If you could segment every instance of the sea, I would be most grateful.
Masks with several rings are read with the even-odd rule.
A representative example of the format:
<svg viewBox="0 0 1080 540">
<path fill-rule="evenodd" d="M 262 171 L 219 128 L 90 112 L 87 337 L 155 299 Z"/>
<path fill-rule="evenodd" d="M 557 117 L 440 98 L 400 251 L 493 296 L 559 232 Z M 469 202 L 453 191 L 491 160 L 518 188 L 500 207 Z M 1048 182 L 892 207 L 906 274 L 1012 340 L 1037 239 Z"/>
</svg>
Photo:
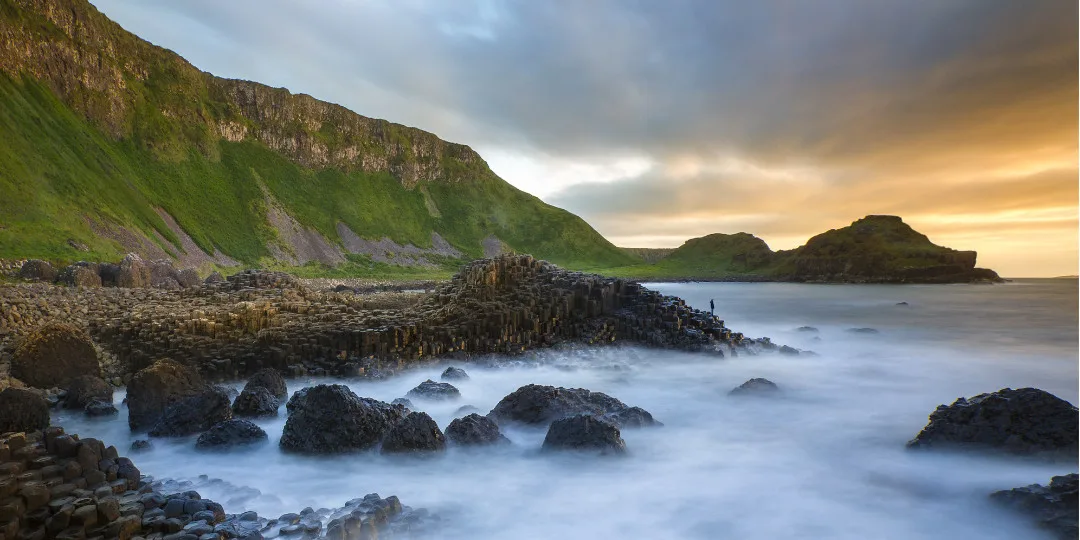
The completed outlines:
<svg viewBox="0 0 1080 540">
<path fill-rule="evenodd" d="M 463 397 L 451 403 L 412 401 L 445 428 L 466 404 L 486 414 L 505 394 L 531 383 L 597 390 L 650 411 L 663 427 L 622 430 L 629 453 L 624 457 L 540 452 L 544 430 L 515 428 L 503 431 L 513 445 L 480 449 L 451 448 L 434 458 L 387 457 L 372 453 L 320 458 L 284 454 L 276 447 L 286 418 L 256 421 L 269 433 L 270 444 L 236 453 L 208 454 L 194 451 L 194 438 L 154 439 L 154 450 L 132 456 L 144 475 L 190 481 L 203 496 L 222 503 L 230 514 L 253 509 L 266 518 L 310 507 L 336 508 L 363 494 L 397 495 L 406 506 L 425 508 L 439 518 L 415 538 L 468 539 L 978 539 L 1049 539 L 1021 516 L 995 506 L 987 497 L 992 491 L 1048 482 L 1051 476 L 1077 471 L 1077 463 L 1053 464 L 966 453 L 911 451 L 904 449 L 938 405 L 1003 388 L 1038 387 L 1076 405 L 1078 396 L 1078 280 L 1032 279 L 992 285 L 834 285 L 770 283 L 658 283 L 645 286 L 684 299 L 695 308 L 708 309 L 710 299 L 730 329 L 814 354 L 705 355 L 625 347 L 547 351 L 480 364 L 457 363 L 471 378 L 455 383 Z M 121 415 L 99 420 L 61 411 L 53 421 L 84 437 L 98 437 L 124 452 L 136 436 L 128 432 L 122 390 L 114 396 Z M 429 377 L 437 381 L 446 364 L 411 370 L 385 381 L 346 383 L 357 395 L 391 401 Z M 755 376 L 772 380 L 782 391 L 768 396 L 731 396 L 728 391 Z M 331 380 L 289 380 L 289 392 Z"/>
</svg>

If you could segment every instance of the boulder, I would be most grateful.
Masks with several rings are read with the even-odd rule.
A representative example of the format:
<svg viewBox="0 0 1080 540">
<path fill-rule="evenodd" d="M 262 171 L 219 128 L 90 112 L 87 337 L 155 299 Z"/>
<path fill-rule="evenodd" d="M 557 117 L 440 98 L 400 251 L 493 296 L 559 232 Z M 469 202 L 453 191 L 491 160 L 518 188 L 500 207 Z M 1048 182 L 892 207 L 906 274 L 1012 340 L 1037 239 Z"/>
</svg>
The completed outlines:
<svg viewBox="0 0 1080 540">
<path fill-rule="evenodd" d="M 209 284 L 209 285 L 226 282 L 226 280 L 218 271 L 214 271 L 204 280 L 204 284 Z"/>
<path fill-rule="evenodd" d="M 752 378 L 730 391 L 728 395 L 765 395 L 779 392 L 779 388 L 775 383 L 764 378 Z"/>
<path fill-rule="evenodd" d="M 383 441 L 380 451 L 385 454 L 399 453 L 434 452 L 445 450 L 446 438 L 433 419 L 424 412 L 412 412 L 407 415 L 390 430 Z"/>
<path fill-rule="evenodd" d="M 801 326 L 796 329 L 796 331 L 802 332 L 817 333 L 820 331 L 815 327 L 809 326 Z"/>
<path fill-rule="evenodd" d="M 33 387 L 42 388 L 66 387 L 71 380 L 82 375 L 100 376 L 99 360 L 91 338 L 84 330 L 62 323 L 47 323 L 19 342 L 12 359 L 11 376 L 16 378 Z"/>
<path fill-rule="evenodd" d="M 989 496 L 992 500 L 1004 506 L 1028 515 L 1038 527 L 1049 532 L 1061 540 L 1075 540 L 1080 534 L 1078 526 L 1078 475 L 1074 473 L 1066 475 L 1053 477 L 1048 486 L 1035 484 L 1025 487 L 995 492 Z"/>
<path fill-rule="evenodd" d="M 137 439 L 131 443 L 130 448 L 130 452 L 142 452 L 147 451 L 153 448 L 151 441 L 143 439 Z"/>
<path fill-rule="evenodd" d="M 453 417 L 456 418 L 464 416 L 470 414 L 475 413 L 479 413 L 480 411 L 477 407 L 470 405 L 465 405 L 460 407 L 453 413 Z"/>
<path fill-rule="evenodd" d="M 42 281 L 47 283 L 51 283 L 55 281 L 57 276 L 57 271 L 51 264 L 42 260 L 32 259 L 24 262 L 18 274 L 19 278 L 29 280 Z"/>
<path fill-rule="evenodd" d="M 451 366 L 446 368 L 441 375 L 441 380 L 445 381 L 462 380 L 470 379 L 468 375 L 463 369 Z"/>
<path fill-rule="evenodd" d="M 98 271 L 102 286 L 109 287 L 115 287 L 117 286 L 120 273 L 120 265 L 111 263 L 100 263 L 98 266 Z"/>
<path fill-rule="evenodd" d="M 139 288 L 149 287 L 151 283 L 151 268 L 136 254 L 130 253 L 121 261 L 119 271 L 116 277 L 116 284 L 118 287 Z"/>
<path fill-rule="evenodd" d="M 207 386 L 195 370 L 174 360 L 158 360 L 152 365 L 137 372 L 130 380 L 127 390 L 127 404 L 129 411 L 129 426 L 132 431 L 142 431 L 155 425 L 169 406 L 184 399 L 201 393 L 207 390 Z"/>
<path fill-rule="evenodd" d="M 39 430 L 49 427 L 50 417 L 48 401 L 39 393 L 32 390 L 12 388 L 8 388 L 0 392 L 0 433 Z"/>
<path fill-rule="evenodd" d="M 781 345 L 778 350 L 780 354 L 792 356 L 796 356 L 800 355 L 800 351 L 798 349 L 785 345 Z"/>
<path fill-rule="evenodd" d="M 212 387 L 198 394 L 169 405 L 156 425 L 149 431 L 149 435 L 156 437 L 176 437 L 189 435 L 208 430 L 216 424 L 233 418 L 228 394 L 222 388 Z"/>
<path fill-rule="evenodd" d="M 277 399 L 279 403 L 283 403 L 289 398 L 286 382 L 282 375 L 276 370 L 269 368 L 265 368 L 258 371 L 251 376 L 245 386 L 243 390 L 253 389 L 257 387 L 261 387 L 267 389 L 273 397 Z"/>
<path fill-rule="evenodd" d="M 231 419 L 216 424 L 198 437 L 195 447 L 201 450 L 222 450 L 240 446 L 247 446 L 269 442 L 265 431 L 255 424 L 247 420 Z"/>
<path fill-rule="evenodd" d="M 156 288 L 170 290 L 176 290 L 181 289 L 179 272 L 174 267 L 170 261 L 163 259 L 158 259 L 146 263 L 150 270 L 150 286 Z"/>
<path fill-rule="evenodd" d="M 603 454 L 622 454 L 626 452 L 625 442 L 621 437 L 619 428 L 592 415 L 577 415 L 556 420 L 550 425 L 542 447 L 543 451 L 561 450 L 598 451 Z"/>
<path fill-rule="evenodd" d="M 279 404 L 278 399 L 273 396 L 268 389 L 260 386 L 254 387 L 246 387 L 235 400 L 232 406 L 233 415 L 240 417 L 268 417 L 277 416 Z"/>
<path fill-rule="evenodd" d="M 460 418 L 454 419 L 448 426 L 445 433 L 447 438 L 455 444 L 463 446 L 475 446 L 495 444 L 508 444 L 510 441 L 500 433 L 498 425 L 488 418 L 474 413 Z"/>
<path fill-rule="evenodd" d="M 414 405 L 409 399 L 405 398 L 395 398 L 391 403 L 391 405 L 400 406 L 409 411 L 416 409 Z"/>
<path fill-rule="evenodd" d="M 66 387 L 65 408 L 80 409 L 84 408 L 92 401 L 102 401 L 112 404 L 113 387 L 101 378 L 93 375 L 85 375 L 73 378 Z"/>
<path fill-rule="evenodd" d="M 415 399 L 423 399 L 439 401 L 444 400 L 448 400 L 460 398 L 460 393 L 458 389 L 449 383 L 437 382 L 428 379 L 421 383 L 406 394 L 407 397 Z"/>
<path fill-rule="evenodd" d="M 340 453 L 368 449 L 376 446 L 405 415 L 403 408 L 372 399 L 359 397 L 343 385 L 319 385 L 297 391 L 286 405 L 288 416 L 279 444 L 284 451 L 313 454 L 323 454 Z"/>
<path fill-rule="evenodd" d="M 177 280 L 181 288 L 192 288 L 198 286 L 201 282 L 197 272 L 193 269 L 188 268 L 181 270 L 177 273 Z"/>
<path fill-rule="evenodd" d="M 85 262 L 79 262 L 63 268 L 57 273 L 56 282 L 59 284 L 74 287 L 100 287 L 102 283 L 97 265 Z"/>
<path fill-rule="evenodd" d="M 521 387 L 503 398 L 487 415 L 491 419 L 497 423 L 514 422 L 529 424 L 547 424 L 555 420 L 565 417 L 584 414 L 589 415 L 607 415 L 624 411 L 631 408 L 619 400 L 600 392 L 594 392 L 584 389 L 575 389 L 531 384 Z"/>
<path fill-rule="evenodd" d="M 95 399 L 86 404 L 84 407 L 84 411 L 87 416 L 94 417 L 98 417 L 115 415 L 119 413 L 118 409 L 113 404 L 111 401 L 107 401 Z"/>
<path fill-rule="evenodd" d="M 608 413 L 599 418 L 622 429 L 662 426 L 663 424 L 655 420 L 649 412 L 639 407 L 627 407 L 627 408 Z"/>
<path fill-rule="evenodd" d="M 980 395 L 968 399 L 961 397 L 950 406 L 940 405 L 929 417 L 929 424 L 906 446 L 913 449 L 936 448 L 967 448 L 997 451 L 1015 455 L 1035 455 L 1048 458 L 1075 461 L 1078 450 L 1078 424 L 1080 416 L 1075 406 L 1047 392 L 1034 388 L 1006 389 Z"/>
<path fill-rule="evenodd" d="M 850 328 L 845 331 L 850 333 L 867 334 L 878 334 L 879 332 L 876 328 L 863 327 L 857 328 Z"/>
</svg>

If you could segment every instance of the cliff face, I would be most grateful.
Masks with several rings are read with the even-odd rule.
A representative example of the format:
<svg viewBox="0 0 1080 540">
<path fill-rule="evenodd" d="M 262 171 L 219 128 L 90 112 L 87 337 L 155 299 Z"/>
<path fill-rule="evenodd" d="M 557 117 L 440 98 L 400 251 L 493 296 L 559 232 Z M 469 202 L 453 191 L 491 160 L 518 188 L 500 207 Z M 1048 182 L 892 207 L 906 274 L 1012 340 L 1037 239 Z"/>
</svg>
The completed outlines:
<svg viewBox="0 0 1080 540">
<path fill-rule="evenodd" d="M 0 258 L 115 259 L 129 250 L 152 256 L 186 251 L 185 243 L 222 260 L 230 257 L 243 263 L 338 264 L 345 260 L 367 267 L 371 262 L 394 259 L 391 252 L 418 249 L 460 253 L 461 259 L 482 256 L 484 240 L 571 266 L 626 264 L 631 260 L 580 219 L 517 190 L 496 176 L 470 147 L 444 141 L 429 132 L 355 114 L 344 107 L 253 82 L 225 79 L 200 71 L 178 55 L 131 35 L 84 0 L 0 0 L 0 247 Z M 374 255 L 349 248 L 357 239 L 393 248 Z M 301 237 L 327 255 L 311 259 L 302 254 L 310 249 L 291 240 Z"/>
</svg>

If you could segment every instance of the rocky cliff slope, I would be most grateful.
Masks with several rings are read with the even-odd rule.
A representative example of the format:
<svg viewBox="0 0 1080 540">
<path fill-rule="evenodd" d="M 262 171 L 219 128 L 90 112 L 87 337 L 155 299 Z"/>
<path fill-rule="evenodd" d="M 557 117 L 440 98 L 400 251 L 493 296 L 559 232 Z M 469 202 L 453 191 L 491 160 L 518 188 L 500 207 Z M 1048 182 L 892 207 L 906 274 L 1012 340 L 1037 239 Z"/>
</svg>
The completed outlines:
<svg viewBox="0 0 1080 540">
<path fill-rule="evenodd" d="M 819 282 L 873 283 L 944 283 L 1000 280 L 994 271 L 975 267 L 977 253 L 973 251 L 959 251 L 936 245 L 895 216 L 871 215 L 853 222 L 850 226 L 831 230 L 812 237 L 805 245 L 792 250 L 772 251 L 762 239 L 746 233 L 714 234 L 689 240 L 670 254 L 655 263 L 619 270 L 616 274 L 649 278 L 717 279 L 728 280 Z"/>
<path fill-rule="evenodd" d="M 474 150 L 417 129 L 361 116 L 342 107 L 253 82 L 223 79 L 201 71 L 174 53 L 141 40 L 104 16 L 85 0 L 0 0 L 0 258 L 115 260 L 132 250 L 149 259 L 168 257 L 194 264 L 280 263 L 372 266 L 378 264 L 432 267 L 509 250 L 528 252 L 563 264 L 616 265 L 631 261 L 578 217 L 548 205 L 500 180 Z"/>
</svg>

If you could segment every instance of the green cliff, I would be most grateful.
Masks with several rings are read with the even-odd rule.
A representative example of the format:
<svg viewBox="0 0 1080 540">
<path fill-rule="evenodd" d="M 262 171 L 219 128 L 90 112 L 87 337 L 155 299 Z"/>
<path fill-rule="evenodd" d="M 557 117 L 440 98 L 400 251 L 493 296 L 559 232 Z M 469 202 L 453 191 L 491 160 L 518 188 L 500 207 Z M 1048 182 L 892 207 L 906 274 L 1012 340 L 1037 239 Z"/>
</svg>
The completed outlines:
<svg viewBox="0 0 1080 540">
<path fill-rule="evenodd" d="M 524 251 L 566 266 L 619 266 L 634 261 L 578 217 L 551 206 L 503 181 L 467 146 L 447 142 L 421 130 L 358 115 L 340 106 L 251 82 L 225 79 L 200 71 L 175 53 L 134 37 L 83 0 L 0 0 L 0 258 L 36 257 L 57 260 L 115 260 L 130 250 L 154 258 L 168 256 L 187 264 L 312 266 L 361 270 L 378 265 L 437 268 L 500 251 Z"/>
</svg>

